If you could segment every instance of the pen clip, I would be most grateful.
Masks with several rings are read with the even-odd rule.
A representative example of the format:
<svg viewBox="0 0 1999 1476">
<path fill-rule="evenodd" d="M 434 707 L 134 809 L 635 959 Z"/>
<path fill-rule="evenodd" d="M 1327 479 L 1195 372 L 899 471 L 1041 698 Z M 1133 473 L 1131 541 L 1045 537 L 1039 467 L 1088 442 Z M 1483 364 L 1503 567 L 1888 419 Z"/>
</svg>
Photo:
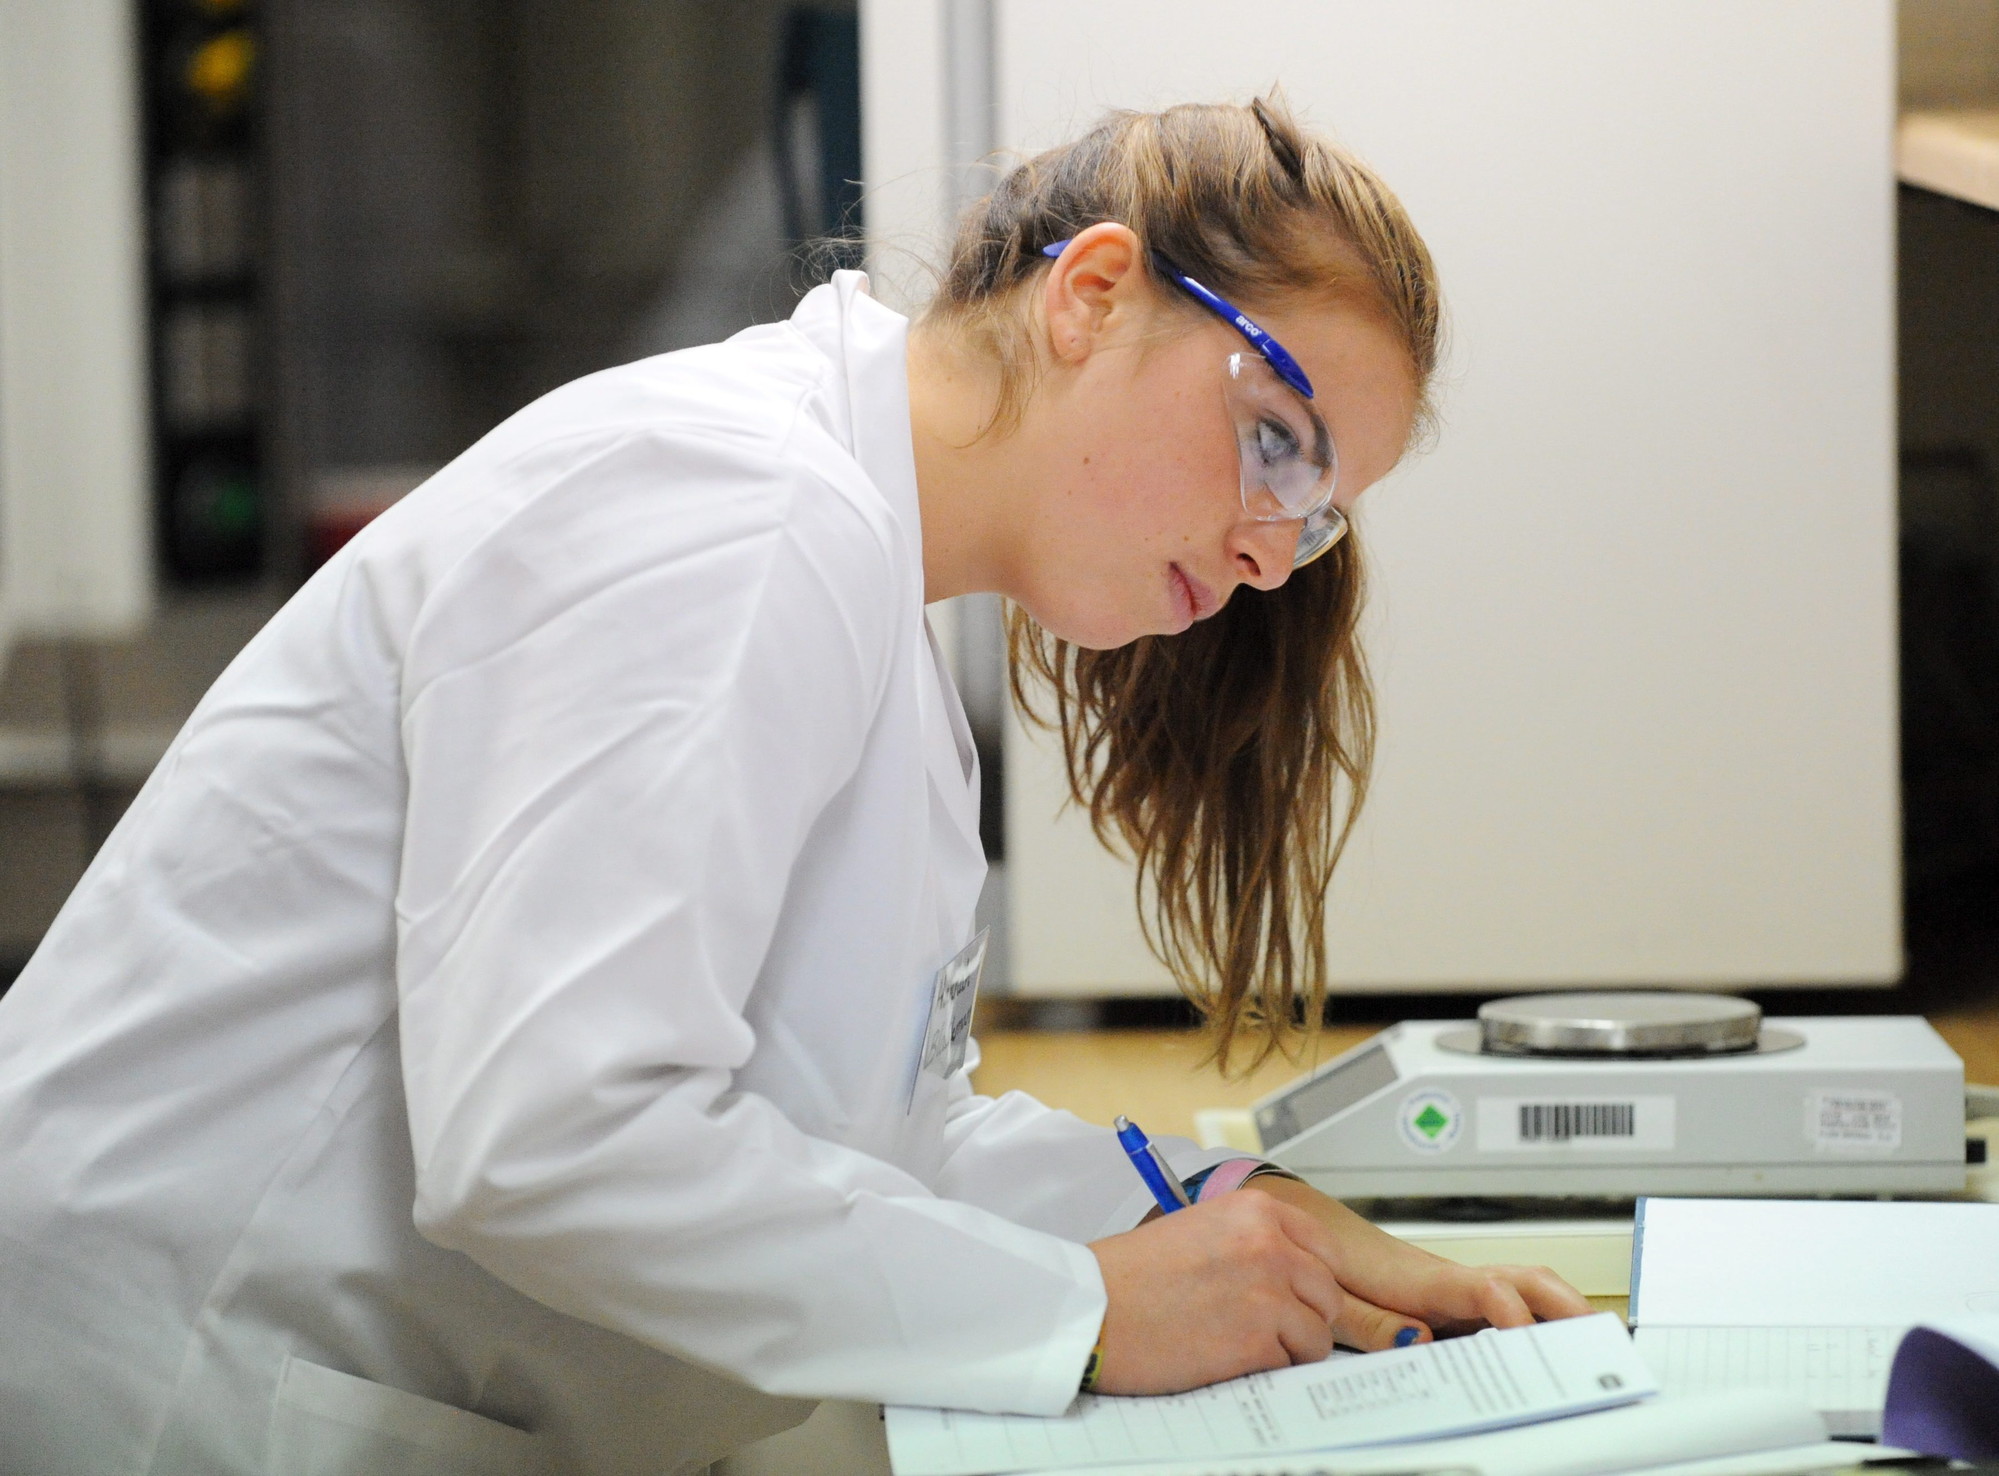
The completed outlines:
<svg viewBox="0 0 1999 1476">
<path fill-rule="evenodd" d="M 1148 1154 L 1169 1191 L 1176 1197 L 1182 1207 L 1190 1206 L 1193 1202 L 1186 1191 L 1185 1185 L 1161 1156 L 1156 1146 L 1148 1142 L 1144 1151 Z"/>
</svg>

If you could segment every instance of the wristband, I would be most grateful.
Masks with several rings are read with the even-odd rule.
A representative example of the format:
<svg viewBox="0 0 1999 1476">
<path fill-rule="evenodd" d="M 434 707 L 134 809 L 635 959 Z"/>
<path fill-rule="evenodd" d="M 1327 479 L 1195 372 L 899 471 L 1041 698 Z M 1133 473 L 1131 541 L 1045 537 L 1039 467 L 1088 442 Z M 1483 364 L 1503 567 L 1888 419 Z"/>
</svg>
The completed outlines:
<svg viewBox="0 0 1999 1476">
<path fill-rule="evenodd" d="M 1093 1393 L 1102 1368 L 1104 1349 L 1103 1334 L 1101 1330 L 1087 1361 L 1079 1386 L 1079 1392 L 1083 1394 Z"/>
<path fill-rule="evenodd" d="M 1187 1188 L 1196 1202 L 1203 1202 L 1233 1191 L 1254 1178 L 1267 1175 L 1279 1176 L 1296 1180 L 1298 1176 L 1272 1163 L 1252 1158 L 1239 1158 L 1227 1160 L 1187 1181 Z"/>
<path fill-rule="evenodd" d="M 1244 1183 L 1265 1176 L 1281 1178 L 1303 1184 L 1309 1182 L 1300 1175 L 1273 1163 L 1263 1163 L 1248 1173 L 1244 1179 Z"/>
</svg>

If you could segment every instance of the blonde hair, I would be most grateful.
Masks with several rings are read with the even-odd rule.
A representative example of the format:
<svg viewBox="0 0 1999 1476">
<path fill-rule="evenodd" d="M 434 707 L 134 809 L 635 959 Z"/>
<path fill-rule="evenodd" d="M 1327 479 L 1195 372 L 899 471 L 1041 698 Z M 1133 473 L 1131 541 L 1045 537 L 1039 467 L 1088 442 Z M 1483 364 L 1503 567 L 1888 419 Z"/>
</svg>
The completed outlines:
<svg viewBox="0 0 1999 1476">
<path fill-rule="evenodd" d="M 1123 844 L 1137 863 L 1139 912 L 1148 942 L 1212 1029 L 1213 1052 L 1225 1069 L 1250 1032 L 1252 1066 L 1281 1045 L 1292 1026 L 1316 1029 L 1325 1004 L 1325 895 L 1366 793 L 1376 728 L 1371 688 L 1355 632 L 1364 590 L 1361 555 L 1353 535 L 1272 592 L 1242 591 L 1218 613 L 1177 637 L 1147 637 L 1111 652 L 1080 649 L 1052 637 L 1016 609 L 1009 618 L 1013 694 L 1030 719 L 1061 733 L 1071 791 L 1105 845 Z M 1405 350 L 1421 422 L 1438 356 L 1441 311 L 1432 259 L 1401 205 L 1373 172 L 1329 140 L 1303 130 L 1278 98 L 1241 105 L 1184 105 L 1157 113 L 1113 112 L 1077 140 L 1022 162 L 964 216 L 927 322 L 969 341 L 997 366 L 1001 391 L 992 431 L 1014 426 L 1039 372 L 1027 295 L 1047 263 L 1041 249 L 1100 221 L 1122 222 L 1153 252 L 1247 310 L 1312 301 L 1376 314 Z"/>
</svg>

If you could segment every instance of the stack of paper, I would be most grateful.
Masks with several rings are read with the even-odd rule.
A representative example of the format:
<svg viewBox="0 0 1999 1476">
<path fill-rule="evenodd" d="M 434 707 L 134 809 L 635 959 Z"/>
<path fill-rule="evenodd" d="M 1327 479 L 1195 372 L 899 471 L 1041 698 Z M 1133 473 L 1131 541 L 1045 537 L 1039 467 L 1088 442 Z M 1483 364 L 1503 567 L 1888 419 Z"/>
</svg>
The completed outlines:
<svg viewBox="0 0 1999 1476">
<path fill-rule="evenodd" d="M 1464 1434 L 1630 1403 L 1658 1388 L 1617 1318 L 1599 1315 L 1259 1374 L 1174 1396 L 1143 1398 L 1085 1396 L 1064 1416 L 1052 1418 L 899 1407 L 887 1410 L 888 1439 L 896 1476 L 962 1476 L 1188 1458 L 1230 1458 L 1345 1447 Z"/>
<path fill-rule="evenodd" d="M 1648 1198 L 1640 1201 L 1634 1243 L 1630 1310 L 1637 1346 L 1671 1395 L 1756 1387 L 1797 1393 L 1822 1413 L 1834 1434 L 1873 1435 L 1879 1431 L 1890 1366 L 1902 1336 L 1914 1323 L 1999 1307 L 1999 1204 Z"/>
<path fill-rule="evenodd" d="M 1594 1476 L 1642 1472 L 1649 1476 L 1748 1476 L 1845 1464 L 1846 1451 L 1826 1445 L 1823 1421 L 1794 1396 L 1739 1392 L 1678 1401 L 1649 1398 L 1654 1386 L 1618 1319 L 1605 1315 L 1278 1370 L 1181 1395 L 1152 1398 L 1084 1397 L 1064 1417 L 1042 1418 L 894 1407 L 887 1410 L 887 1436 L 896 1476 L 992 1476 L 1001 1472 L 1043 1476 L 1509 1476 Z"/>
<path fill-rule="evenodd" d="M 1105 1465 L 1036 1472 L 1033 1476 L 1788 1476 L 1849 1466 L 1855 1449 L 1825 1442 L 1822 1421 L 1801 1403 L 1778 1395 L 1735 1393 L 1682 1400 L 1652 1399 L 1630 1406 L 1475 1435 L 1315 1454 Z"/>
</svg>

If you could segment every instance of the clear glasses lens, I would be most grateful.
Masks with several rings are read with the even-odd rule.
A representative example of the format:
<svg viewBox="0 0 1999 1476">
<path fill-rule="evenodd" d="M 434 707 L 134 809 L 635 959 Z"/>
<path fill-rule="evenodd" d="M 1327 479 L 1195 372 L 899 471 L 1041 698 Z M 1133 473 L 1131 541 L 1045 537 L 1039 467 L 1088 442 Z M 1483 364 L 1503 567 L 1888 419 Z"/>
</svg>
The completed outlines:
<svg viewBox="0 0 1999 1476">
<path fill-rule="evenodd" d="M 1224 393 L 1238 441 L 1243 505 L 1252 517 L 1264 522 L 1309 518 L 1330 506 L 1337 479 L 1337 455 L 1326 424 L 1307 401 L 1278 377 L 1259 354 L 1235 353 L 1227 360 Z"/>
<path fill-rule="evenodd" d="M 1293 571 L 1324 555 L 1345 536 L 1349 528 L 1348 520 L 1336 509 L 1330 506 L 1307 518 L 1300 531 L 1292 563 Z"/>
</svg>

